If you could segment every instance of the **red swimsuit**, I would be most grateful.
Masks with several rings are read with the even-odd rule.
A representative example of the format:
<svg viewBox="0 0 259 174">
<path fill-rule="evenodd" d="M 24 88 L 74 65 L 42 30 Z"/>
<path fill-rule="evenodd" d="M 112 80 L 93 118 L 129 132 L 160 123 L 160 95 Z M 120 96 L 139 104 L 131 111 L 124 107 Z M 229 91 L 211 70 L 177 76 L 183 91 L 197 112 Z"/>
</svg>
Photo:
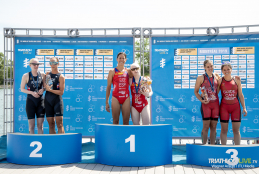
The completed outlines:
<svg viewBox="0 0 259 174">
<path fill-rule="evenodd" d="M 219 101 L 217 93 L 217 88 L 218 84 L 216 78 L 214 78 L 214 87 L 213 85 L 214 92 L 211 88 L 211 86 L 207 76 L 205 74 L 204 76 L 204 81 L 201 86 L 202 87 L 204 86 L 206 90 L 208 97 L 209 102 L 208 104 L 204 104 L 202 103 L 201 109 L 201 113 L 204 121 L 205 120 L 218 120 L 219 114 Z M 213 77 L 210 78 L 211 83 L 213 83 Z"/>
<path fill-rule="evenodd" d="M 120 72 L 116 67 L 115 69 L 115 73 L 112 81 L 113 85 L 113 91 L 112 96 L 116 98 L 119 102 L 121 104 L 123 104 L 125 100 L 129 97 L 129 78 L 128 74 L 126 70 L 124 72 Z"/>
<path fill-rule="evenodd" d="M 220 121 L 228 123 L 229 121 L 230 113 L 232 122 L 240 122 L 241 120 L 241 111 L 240 104 L 238 98 L 238 87 L 236 83 L 233 78 L 229 81 L 227 81 L 223 78 L 222 77 L 222 82 L 220 86 L 222 97 L 220 108 Z"/>
<path fill-rule="evenodd" d="M 147 102 L 146 98 L 143 94 L 139 94 L 139 91 L 137 95 L 137 92 L 136 94 L 135 83 L 137 88 L 137 85 L 138 85 L 140 84 L 136 83 L 134 77 L 132 79 L 131 89 L 132 101 L 132 107 L 133 107 L 140 113 L 141 113 L 144 107 L 148 105 L 148 100 Z M 139 90 L 140 88 L 140 87 L 138 88 Z"/>
</svg>

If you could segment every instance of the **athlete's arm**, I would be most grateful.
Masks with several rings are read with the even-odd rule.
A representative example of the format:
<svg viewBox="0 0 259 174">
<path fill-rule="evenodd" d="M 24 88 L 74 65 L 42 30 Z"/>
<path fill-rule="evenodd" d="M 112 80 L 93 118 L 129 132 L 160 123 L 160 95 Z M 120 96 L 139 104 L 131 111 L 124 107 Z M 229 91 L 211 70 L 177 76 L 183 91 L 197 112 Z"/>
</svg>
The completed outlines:
<svg viewBox="0 0 259 174">
<path fill-rule="evenodd" d="M 106 111 L 109 112 L 110 112 L 109 99 L 111 88 L 112 80 L 115 72 L 113 68 L 111 71 L 110 69 L 107 80 L 106 96 Z"/>
<path fill-rule="evenodd" d="M 46 91 L 52 92 L 53 93 L 57 95 L 63 95 L 65 86 L 65 77 L 61 74 L 59 78 L 59 90 L 55 90 L 51 89 L 51 87 L 46 84 Z"/>
<path fill-rule="evenodd" d="M 28 83 L 29 79 L 29 73 L 25 73 L 22 78 L 21 84 L 20 88 L 21 86 L 21 92 L 28 94 L 31 94 L 33 97 L 38 98 L 41 96 L 37 95 L 39 94 L 33 91 L 30 91 L 26 89 L 25 90 L 25 85 Z"/>
<path fill-rule="evenodd" d="M 247 115 L 247 111 L 246 110 L 244 96 L 242 92 L 242 88 L 241 81 L 242 80 L 236 79 L 235 80 L 238 86 L 238 96 L 240 100 L 241 104 L 243 108 L 243 111 L 242 112 L 245 117 Z"/>
<path fill-rule="evenodd" d="M 132 78 L 129 78 L 129 86 L 133 85 L 132 84 Z"/>
<path fill-rule="evenodd" d="M 127 67 L 127 72 L 129 76 L 129 78 L 133 78 L 133 73 L 132 75 L 131 69 L 128 69 Z"/>
<path fill-rule="evenodd" d="M 203 76 L 198 76 L 198 79 L 197 77 L 194 91 L 195 96 L 199 99 L 198 100 L 205 104 L 208 104 L 210 102 L 207 100 L 203 100 L 200 95 L 199 92 L 199 90 L 203 80 Z"/>
<path fill-rule="evenodd" d="M 218 81 L 217 92 L 217 96 L 218 94 L 219 93 L 222 80 L 222 79 L 221 77 Z"/>
<path fill-rule="evenodd" d="M 44 87 L 45 81 L 45 74 L 43 73 L 41 73 L 41 76 L 43 81 L 43 85 Z M 39 95 L 42 95 L 44 91 L 43 87 L 42 89 L 41 88 L 38 92 Z"/>
</svg>

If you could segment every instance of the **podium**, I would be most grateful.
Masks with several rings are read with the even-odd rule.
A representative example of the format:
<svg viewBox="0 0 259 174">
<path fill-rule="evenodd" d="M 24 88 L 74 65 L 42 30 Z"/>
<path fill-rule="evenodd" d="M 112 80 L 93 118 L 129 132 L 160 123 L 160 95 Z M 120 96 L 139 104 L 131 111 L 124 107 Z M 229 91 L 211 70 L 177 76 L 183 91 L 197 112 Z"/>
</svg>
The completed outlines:
<svg viewBox="0 0 259 174">
<path fill-rule="evenodd" d="M 190 164 L 203 166 L 207 166 L 217 168 L 250 168 L 259 167 L 259 145 L 239 145 L 235 146 L 231 145 L 205 145 L 188 144 L 186 145 L 187 159 L 187 163 Z"/>
<path fill-rule="evenodd" d="M 95 156 L 96 162 L 107 165 L 122 166 L 155 166 L 168 164 L 172 164 L 172 125 L 123 125 L 101 124 L 96 124 L 95 129 Z"/>
<path fill-rule="evenodd" d="M 82 137 L 82 134 L 34 134 L 12 133 L 7 133 L 7 161 L 11 163 L 31 165 L 46 165 L 61 164 L 81 162 Z"/>
</svg>

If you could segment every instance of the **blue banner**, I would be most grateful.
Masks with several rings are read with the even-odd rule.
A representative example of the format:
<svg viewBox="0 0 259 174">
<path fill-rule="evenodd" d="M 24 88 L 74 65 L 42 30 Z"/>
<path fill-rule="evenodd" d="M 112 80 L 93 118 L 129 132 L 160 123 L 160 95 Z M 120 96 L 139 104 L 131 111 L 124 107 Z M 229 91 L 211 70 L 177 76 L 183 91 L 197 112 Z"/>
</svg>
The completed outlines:
<svg viewBox="0 0 259 174">
<path fill-rule="evenodd" d="M 68 38 L 46 37 L 15 37 L 15 58 L 14 62 L 15 86 L 15 97 L 14 101 L 15 105 L 14 114 L 14 132 L 28 133 L 28 121 L 25 109 L 26 101 L 26 94 L 20 91 L 20 87 L 22 75 L 30 71 L 29 62 L 30 58 L 38 58 L 40 63 L 39 70 L 42 72 L 47 72 L 51 70 L 49 63 L 51 57 L 58 57 L 60 62 L 59 70 L 65 77 L 65 89 L 63 97 L 64 105 L 64 128 L 66 133 L 80 133 L 84 136 L 94 136 L 95 127 L 95 123 L 112 123 L 112 114 L 105 111 L 105 99 L 106 95 L 107 79 L 109 71 L 117 66 L 117 62 L 116 57 L 119 52 L 125 52 L 127 56 L 127 61 L 125 65 L 128 68 L 133 62 L 133 37 L 106 37 L 90 38 L 86 37 L 82 38 Z M 48 124 L 45 118 L 44 125 L 44 133 L 48 133 Z M 111 92 L 109 103 L 111 105 Z"/>
<path fill-rule="evenodd" d="M 245 98 L 246 108 L 249 114 L 245 117 L 242 116 L 240 131 L 243 138 L 253 138 L 258 137 L 259 129 L 259 112 L 258 114 L 259 107 L 258 103 L 259 95 L 259 82 L 255 78 L 259 76 L 256 68 L 259 64 L 255 60 L 259 55 L 259 35 L 252 35 L 210 36 L 176 37 L 152 37 L 151 52 L 151 68 L 152 86 L 154 93 L 151 100 L 152 105 L 151 109 L 152 115 L 152 124 L 173 124 L 173 137 L 200 137 L 202 129 L 202 118 L 200 110 L 201 103 L 194 94 L 194 90 L 196 78 L 204 73 L 203 62 L 208 59 L 214 61 L 214 72 L 222 76 L 221 69 L 222 62 L 231 62 L 233 68 L 232 75 L 237 75 L 241 77 L 242 90 Z M 230 120 L 229 127 L 228 137 L 233 137 L 232 125 Z M 220 121 L 217 126 L 217 136 L 220 137 Z"/>
</svg>

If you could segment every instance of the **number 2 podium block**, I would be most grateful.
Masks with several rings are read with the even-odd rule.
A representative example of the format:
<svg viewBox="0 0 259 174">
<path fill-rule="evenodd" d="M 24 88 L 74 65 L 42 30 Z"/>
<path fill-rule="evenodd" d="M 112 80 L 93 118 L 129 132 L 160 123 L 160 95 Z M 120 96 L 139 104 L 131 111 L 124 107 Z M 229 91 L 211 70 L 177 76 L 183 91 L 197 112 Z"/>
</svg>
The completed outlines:
<svg viewBox="0 0 259 174">
<path fill-rule="evenodd" d="M 145 126 L 123 125 L 99 124 L 96 124 L 95 131 L 95 158 L 97 163 L 109 165 L 120 166 L 155 166 L 168 164 L 172 164 L 172 125 L 149 125 Z"/>
<path fill-rule="evenodd" d="M 207 166 L 217 168 L 250 168 L 259 167 L 259 145 L 240 145 L 236 146 L 222 145 L 203 145 L 188 144 L 186 145 L 187 159 L 187 163 L 190 164 L 203 166 Z"/>
<path fill-rule="evenodd" d="M 49 165 L 58 164 L 75 163 L 81 161 L 82 138 L 82 134 L 50 134 L 52 135 L 46 134 L 32 134 L 12 133 L 8 133 L 7 138 L 7 161 L 11 163 L 31 165 Z"/>
</svg>

